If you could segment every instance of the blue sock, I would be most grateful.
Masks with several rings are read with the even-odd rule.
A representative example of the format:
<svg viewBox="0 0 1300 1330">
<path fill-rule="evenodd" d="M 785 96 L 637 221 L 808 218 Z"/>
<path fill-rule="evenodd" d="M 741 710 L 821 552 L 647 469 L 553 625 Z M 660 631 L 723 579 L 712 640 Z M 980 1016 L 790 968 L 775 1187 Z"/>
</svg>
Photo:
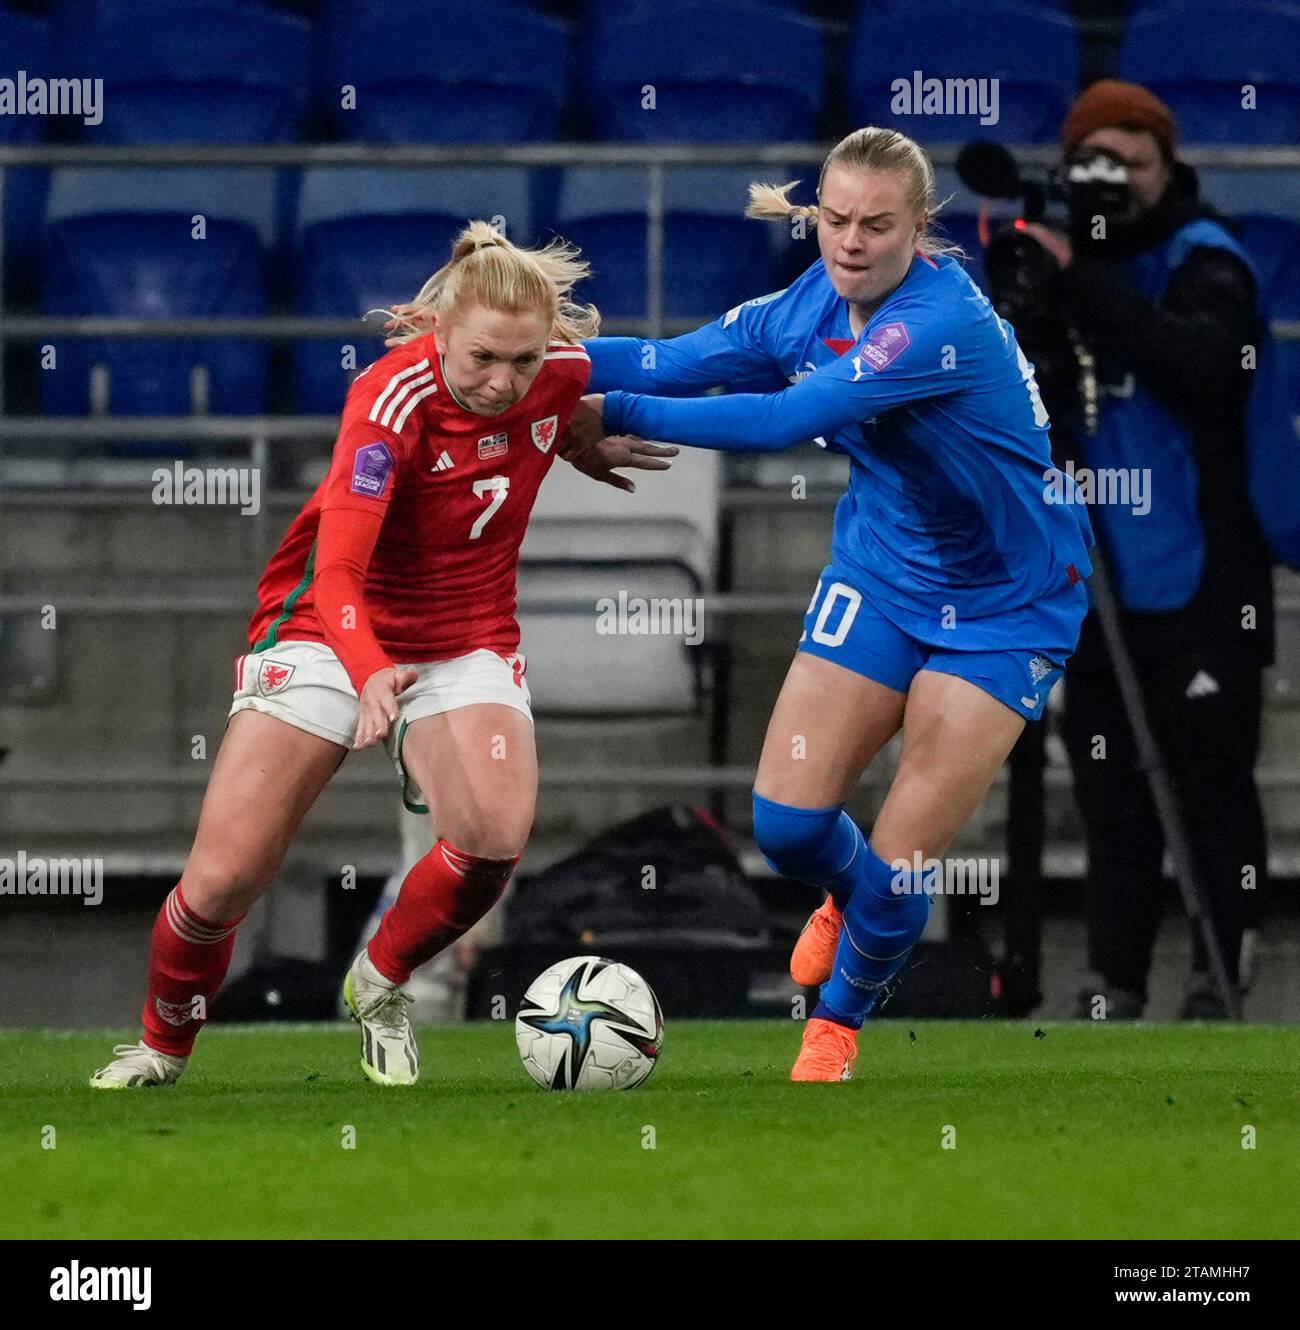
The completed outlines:
<svg viewBox="0 0 1300 1330">
<path fill-rule="evenodd" d="M 861 862 L 870 849 L 862 832 L 841 806 L 813 809 L 800 808 L 777 803 L 754 793 L 753 798 L 753 819 L 755 840 L 769 865 L 780 874 L 828 890 L 839 909 L 844 909 L 861 874 Z"/>
<path fill-rule="evenodd" d="M 934 870 L 895 869 L 879 858 L 869 844 L 860 860 L 862 873 L 844 912 L 844 925 L 831 976 L 820 990 L 821 999 L 812 1015 L 853 1028 L 860 1028 L 877 999 L 883 986 L 902 969 L 912 948 L 922 933 L 930 912 L 930 894 L 924 889 L 933 883 Z"/>
</svg>

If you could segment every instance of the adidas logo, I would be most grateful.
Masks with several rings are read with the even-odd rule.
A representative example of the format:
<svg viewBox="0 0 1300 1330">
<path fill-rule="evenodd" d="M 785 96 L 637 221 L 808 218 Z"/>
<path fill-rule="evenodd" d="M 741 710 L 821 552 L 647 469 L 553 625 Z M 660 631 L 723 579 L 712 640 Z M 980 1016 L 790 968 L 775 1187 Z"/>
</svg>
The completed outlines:
<svg viewBox="0 0 1300 1330">
<path fill-rule="evenodd" d="M 447 471 L 453 469 L 454 463 L 449 453 L 444 450 L 440 454 L 436 463 L 432 468 L 433 471 L 438 472 Z"/>
<path fill-rule="evenodd" d="M 1185 692 L 1186 698 L 1196 698 L 1216 694 L 1221 690 L 1217 682 L 1203 670 L 1198 670 L 1191 680 Z"/>
</svg>

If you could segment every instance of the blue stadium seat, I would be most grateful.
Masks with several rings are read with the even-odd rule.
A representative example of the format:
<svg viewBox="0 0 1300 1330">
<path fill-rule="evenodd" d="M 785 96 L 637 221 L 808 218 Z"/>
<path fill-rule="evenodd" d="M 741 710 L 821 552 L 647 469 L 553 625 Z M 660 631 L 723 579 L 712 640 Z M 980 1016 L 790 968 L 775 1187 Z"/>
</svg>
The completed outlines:
<svg viewBox="0 0 1300 1330">
<path fill-rule="evenodd" d="M 1280 281 L 1289 269 L 1288 259 L 1300 248 L 1300 221 L 1284 217 L 1261 215 L 1238 216 L 1231 218 L 1232 226 L 1255 266 L 1259 279 L 1259 300 L 1262 308 L 1266 308 L 1278 293 Z"/>
<path fill-rule="evenodd" d="M 1189 8 L 1203 7 L 1206 0 L 1128 0 L 1127 15 L 1130 22 L 1135 18 L 1158 10 L 1166 13 Z M 1264 0 L 1272 9 L 1300 10 L 1300 0 Z M 1245 1 L 1258 7 L 1260 0 L 1247 0 Z"/>
<path fill-rule="evenodd" d="M 1255 386 L 1256 429 L 1261 425 L 1284 429 L 1288 417 L 1293 429 L 1292 446 L 1300 450 L 1300 340 L 1276 338 L 1264 349 Z M 1262 299 L 1263 314 L 1270 324 L 1280 321 L 1300 323 L 1300 232 L 1293 236 L 1289 250 L 1279 252 L 1285 239 L 1277 227 L 1270 227 L 1272 273 Z M 1277 514 L 1278 505 L 1269 501 L 1272 496 L 1288 493 L 1288 487 L 1294 484 L 1295 469 L 1280 450 L 1273 454 L 1261 453 L 1256 460 L 1265 464 L 1252 470 L 1252 490 L 1258 509 Z"/>
<path fill-rule="evenodd" d="M 532 233 L 529 173 L 513 169 L 449 168 L 396 171 L 321 168 L 304 172 L 298 210 L 295 272 L 297 313 L 310 316 L 353 317 L 411 299 L 449 256 L 451 243 L 468 219 L 479 217 L 501 223 L 512 240 L 527 242 Z M 307 413 L 333 414 L 341 409 L 351 377 L 384 350 L 380 338 L 363 338 L 359 323 L 353 370 L 346 369 L 338 342 L 329 340 L 301 343 L 293 351 L 296 408 Z"/>
<path fill-rule="evenodd" d="M 1300 43 L 1300 10 L 1296 6 L 1244 1 L 1226 10 L 1221 4 L 1180 4 L 1174 9 L 1142 12 L 1128 23 L 1120 58 L 1120 75 L 1149 87 L 1171 106 L 1183 141 L 1255 144 L 1300 142 L 1300 71 L 1296 64 Z M 1256 106 L 1249 110 L 1242 107 L 1242 87 L 1249 84 L 1256 88 Z"/>
<path fill-rule="evenodd" d="M 934 5 L 952 7 L 953 0 L 854 0 L 853 7 L 859 12 L 882 12 L 889 9 L 914 11 Z M 1075 8 L 1074 0 L 1010 0 L 1021 9 L 1053 11 L 1069 16 Z M 1148 0 L 1149 3 L 1165 3 L 1167 0 Z M 1142 0 L 1130 0 L 1130 3 L 1142 3 Z M 1096 8 L 1095 3 L 1090 8 Z"/>
<path fill-rule="evenodd" d="M 48 183 L 48 173 L 40 168 L 22 167 L 7 169 L 4 174 L 4 255 L 7 269 L 21 269 L 29 264 L 39 247 L 40 222 Z M 0 77 L 16 80 L 19 69 L 31 76 L 45 77 L 51 74 L 49 29 L 46 23 L 31 16 L 0 10 Z M 0 144 L 22 144 L 38 142 L 43 136 L 48 116 L 0 115 Z"/>
<path fill-rule="evenodd" d="M 764 167 L 752 169 L 681 168 L 668 171 L 665 178 L 664 314 L 670 317 L 713 319 L 735 304 L 779 286 L 779 253 L 788 236 L 780 226 L 743 218 L 749 180 L 791 178 L 779 168 Z M 583 285 L 582 298 L 596 304 L 605 316 L 636 318 L 646 313 L 646 172 L 628 168 L 577 168 L 566 171 L 560 195 L 556 228 L 581 248 L 593 267 L 593 277 Z"/>
<path fill-rule="evenodd" d="M 590 24 L 603 17 L 615 16 L 626 17 L 641 11 L 649 13 L 660 11 L 660 0 L 551 0 L 552 8 L 561 13 L 566 4 L 571 11 L 570 17 L 577 22 Z M 742 0 L 749 8 L 763 8 L 779 13 L 787 13 L 793 9 L 810 10 L 813 0 L 806 4 L 788 3 L 784 0 Z M 547 0 L 535 0 L 541 7 Z M 848 4 L 850 0 L 843 0 L 843 4 Z"/>
<path fill-rule="evenodd" d="M 602 8 L 591 15 L 585 36 L 583 86 L 593 135 L 607 139 L 641 141 L 757 141 L 816 139 L 824 100 L 825 63 L 821 25 L 805 17 L 738 0 L 698 3 L 687 0 L 666 0 L 651 6 Z M 654 109 L 643 107 L 646 85 L 654 86 Z"/>
<path fill-rule="evenodd" d="M 568 38 L 564 24 L 506 0 L 487 5 L 468 5 L 450 0 L 372 0 L 364 6 L 337 0 L 322 13 L 325 53 L 319 91 L 321 104 L 341 138 L 375 142 L 514 142 L 557 138 L 559 117 L 567 92 L 569 76 Z M 343 87 L 355 87 L 355 110 L 341 105 Z"/>
<path fill-rule="evenodd" d="M 1078 38 L 1071 18 L 1053 11 L 1006 3 L 940 3 L 936 2 L 868 12 L 854 22 L 848 65 L 848 104 L 853 123 L 890 126 L 924 143 L 960 142 L 979 137 L 1010 143 L 1053 142 L 1079 82 Z M 923 79 L 998 79 L 997 123 L 982 124 L 979 114 L 895 113 L 896 80 L 905 79 L 911 90 L 913 71 L 920 71 Z"/>
<path fill-rule="evenodd" d="M 176 317 L 257 317 L 265 314 L 264 273 L 266 244 L 274 225 L 275 191 L 273 172 L 246 169 L 186 170 L 55 171 L 48 209 L 42 312 L 53 316 Z M 206 409 L 215 414 L 258 413 L 266 408 L 267 344 L 255 339 L 68 340 L 57 345 L 57 365 L 40 373 L 42 405 L 49 414 L 79 414 L 106 406 L 110 414 L 188 414 L 195 405 L 195 383 L 206 380 Z M 107 402 L 93 401 L 92 383 L 96 366 L 107 370 Z M 144 445 L 116 451 L 174 452 L 170 445 Z M 206 238 L 193 236 L 193 217 L 204 217 Z"/>
<path fill-rule="evenodd" d="M 103 77 L 106 113 L 101 124 L 82 130 L 85 140 L 100 143 L 269 143 L 294 139 L 308 90 L 312 27 L 301 18 L 233 0 L 139 0 L 65 0 L 58 16 L 59 47 L 70 68 Z"/>
<path fill-rule="evenodd" d="M 591 14 L 584 55 L 586 101 L 594 131 L 604 138 L 634 140 L 785 140 L 815 138 L 822 109 L 825 65 L 820 25 L 806 18 L 739 1 L 704 5 L 680 0 L 664 4 L 621 3 Z M 785 170 L 769 166 L 755 169 L 680 169 L 666 173 L 663 313 L 668 317 L 711 318 L 742 300 L 779 286 L 785 232 L 743 218 L 749 180 L 791 178 Z M 560 191 L 556 227 L 581 247 L 594 268 L 583 294 L 608 316 L 636 318 L 646 313 L 646 174 L 640 170 L 567 170 Z M 642 109 L 644 86 L 655 86 L 655 109 Z"/>
<path fill-rule="evenodd" d="M 1270 320 L 1300 321 L 1300 233 L 1297 234 L 1289 249 L 1279 256 L 1273 274 L 1270 287 L 1265 294 L 1263 303 L 1264 311 Z M 1292 368 L 1293 398 L 1296 404 L 1296 412 L 1300 416 L 1300 340 L 1290 339 L 1280 343 L 1285 350 Z"/>
</svg>

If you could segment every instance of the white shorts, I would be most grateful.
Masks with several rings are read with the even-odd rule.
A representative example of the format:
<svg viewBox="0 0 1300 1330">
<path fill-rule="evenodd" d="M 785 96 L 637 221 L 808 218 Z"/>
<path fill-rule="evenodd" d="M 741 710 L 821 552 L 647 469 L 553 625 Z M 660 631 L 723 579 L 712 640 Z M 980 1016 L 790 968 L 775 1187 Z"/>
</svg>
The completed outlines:
<svg viewBox="0 0 1300 1330">
<path fill-rule="evenodd" d="M 359 698 L 342 664 L 328 645 L 306 641 L 289 641 L 256 653 L 241 656 L 236 663 L 236 688 L 229 716 L 243 710 L 259 711 L 350 750 L 354 743 L 359 713 Z M 525 677 L 526 661 L 519 652 L 506 657 L 481 647 L 454 659 L 408 665 L 417 671 L 417 680 L 398 696 L 399 719 L 390 728 L 385 745 L 403 781 L 403 802 L 413 812 L 427 812 L 427 802 L 402 763 L 402 742 L 407 728 L 413 720 L 477 704 L 492 703 L 512 707 L 532 720 L 530 692 Z"/>
</svg>

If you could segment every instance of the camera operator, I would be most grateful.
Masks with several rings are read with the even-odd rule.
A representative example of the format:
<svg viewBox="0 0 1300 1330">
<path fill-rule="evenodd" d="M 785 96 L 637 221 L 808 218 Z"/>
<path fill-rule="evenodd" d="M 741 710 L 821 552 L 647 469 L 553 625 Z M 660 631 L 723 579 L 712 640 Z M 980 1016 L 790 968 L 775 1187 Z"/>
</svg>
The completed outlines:
<svg viewBox="0 0 1300 1330">
<path fill-rule="evenodd" d="M 1271 561 L 1247 494 L 1244 408 L 1251 387 L 1245 352 L 1261 338 L 1254 271 L 1228 228 L 1199 198 L 1195 172 L 1174 157 L 1175 125 L 1169 109 L 1147 89 L 1119 80 L 1101 80 L 1078 97 L 1061 128 L 1069 231 L 1034 222 L 1020 224 L 1019 262 L 999 277 L 990 261 L 995 294 L 1037 369 L 1062 467 L 1072 460 L 1077 481 L 1093 481 L 1094 524 L 1102 539 L 1122 613 L 1123 635 L 1142 685 L 1153 730 L 1182 804 L 1210 916 L 1231 980 L 1242 985 L 1266 875 L 1265 835 L 1254 771 L 1260 732 L 1262 670 L 1274 652 Z M 1095 612 L 1067 669 L 1065 733 L 1088 850 L 1087 907 L 1090 983 L 1078 996 L 1079 1016 L 1095 1015 L 1094 995 L 1102 994 L 1110 1018 L 1141 1016 L 1162 901 L 1163 832 Z M 1210 981 L 1204 946 L 1197 932 L 1183 1016 L 1206 1019 L 1227 1014 Z"/>
</svg>

